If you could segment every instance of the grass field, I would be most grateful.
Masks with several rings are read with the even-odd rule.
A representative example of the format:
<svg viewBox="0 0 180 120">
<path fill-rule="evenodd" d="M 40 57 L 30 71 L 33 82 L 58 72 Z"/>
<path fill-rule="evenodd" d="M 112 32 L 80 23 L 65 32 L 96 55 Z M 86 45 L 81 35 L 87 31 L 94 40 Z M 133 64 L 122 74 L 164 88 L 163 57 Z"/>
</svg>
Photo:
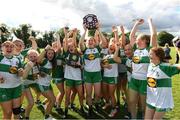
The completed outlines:
<svg viewBox="0 0 180 120">
<path fill-rule="evenodd" d="M 180 91 L 180 75 L 177 75 L 173 77 L 173 82 L 172 80 L 173 86 L 173 90 L 174 102 L 175 106 L 173 110 L 172 111 L 167 113 L 164 118 L 165 119 L 180 119 L 180 101 L 179 103 L 180 99 L 180 95 L 179 97 Z M 42 119 L 44 118 L 42 113 L 41 111 L 37 109 L 36 105 L 34 105 L 33 109 L 30 116 L 30 119 Z M 69 119 L 86 119 L 80 114 L 79 114 L 76 112 L 69 110 Z M 104 111 L 106 112 L 102 111 L 100 113 L 95 115 L 94 117 L 97 118 L 103 119 L 107 119 L 107 112 L 109 113 L 109 111 Z M 121 119 L 122 118 L 123 120 L 123 115 L 124 111 L 122 105 L 124 103 L 121 103 L 121 107 L 116 117 L 117 118 Z M 175 52 L 174 48 L 171 48 L 171 55 L 173 59 L 172 60 L 173 63 L 175 60 Z M 56 113 L 54 109 L 53 110 L 52 114 L 55 118 L 59 119 L 62 117 L 60 116 Z M 53 85 L 54 93 L 57 95 L 58 90 L 57 90 L 56 86 Z M 76 96 L 75 102 L 77 107 L 79 108 L 79 103 L 77 98 Z M 2 119 L 2 110 L 0 107 L 0 119 Z M 24 107 L 26 103 L 26 99 L 23 104 Z M 43 99 L 43 98 L 44 97 L 40 98 Z M 64 105 L 64 100 L 63 103 Z M 64 106 L 63 104 L 62 106 Z"/>
</svg>

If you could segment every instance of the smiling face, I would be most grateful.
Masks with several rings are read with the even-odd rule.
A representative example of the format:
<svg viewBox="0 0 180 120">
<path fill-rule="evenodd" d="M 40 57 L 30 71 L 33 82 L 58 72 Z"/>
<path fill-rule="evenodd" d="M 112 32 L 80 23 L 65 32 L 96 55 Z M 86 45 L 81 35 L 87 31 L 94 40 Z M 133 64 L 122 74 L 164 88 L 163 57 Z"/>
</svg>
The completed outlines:
<svg viewBox="0 0 180 120">
<path fill-rule="evenodd" d="M 139 37 L 136 38 L 136 41 L 135 41 L 138 48 L 143 49 L 147 47 L 148 40 L 146 39 L 148 39 L 148 35 L 141 34 L 137 36 Z"/>
<path fill-rule="evenodd" d="M 151 49 L 149 53 L 150 62 L 156 65 L 159 64 L 159 63 L 164 61 L 165 55 L 164 50 L 161 48 L 157 48 L 155 47 Z"/>
<path fill-rule="evenodd" d="M 75 53 L 75 49 L 76 49 L 74 44 L 75 43 L 71 42 L 69 43 L 68 44 L 68 51 L 71 53 Z"/>
<path fill-rule="evenodd" d="M 32 50 L 28 52 L 28 57 L 29 61 L 34 62 L 32 63 L 36 63 L 38 58 L 38 54 L 37 51 Z"/>
<path fill-rule="evenodd" d="M 124 48 L 125 55 L 129 58 L 131 58 L 133 55 L 133 50 L 131 45 L 129 44 L 127 44 Z"/>
<path fill-rule="evenodd" d="M 16 53 L 20 54 L 19 53 L 24 49 L 24 44 L 22 40 L 16 40 L 12 42 L 15 44 L 15 49 Z"/>
<path fill-rule="evenodd" d="M 49 49 L 48 51 L 47 49 L 46 55 L 48 60 L 50 60 L 50 61 L 54 58 L 55 54 L 55 53 L 53 49 Z"/>
<path fill-rule="evenodd" d="M 155 52 L 151 50 L 150 50 L 149 54 L 150 62 L 154 64 L 156 64 L 160 62 L 160 60 L 158 56 L 156 56 Z"/>
<path fill-rule="evenodd" d="M 52 47 L 54 51 L 57 51 L 57 42 L 56 41 L 52 43 Z"/>
<path fill-rule="evenodd" d="M 15 46 L 11 41 L 7 41 L 3 43 L 2 46 L 2 51 L 4 56 L 10 56 L 8 57 L 13 56 L 14 52 L 14 48 Z"/>
<path fill-rule="evenodd" d="M 95 41 L 93 37 L 90 37 L 89 40 L 88 38 L 86 42 L 88 47 L 90 48 L 94 48 L 95 42 Z"/>
<path fill-rule="evenodd" d="M 110 42 L 109 45 L 108 50 L 110 54 L 114 53 L 115 51 L 115 44 L 112 42 Z"/>
<path fill-rule="evenodd" d="M 102 45 L 102 48 L 105 48 L 103 49 L 108 48 L 108 40 L 106 38 Z"/>
</svg>

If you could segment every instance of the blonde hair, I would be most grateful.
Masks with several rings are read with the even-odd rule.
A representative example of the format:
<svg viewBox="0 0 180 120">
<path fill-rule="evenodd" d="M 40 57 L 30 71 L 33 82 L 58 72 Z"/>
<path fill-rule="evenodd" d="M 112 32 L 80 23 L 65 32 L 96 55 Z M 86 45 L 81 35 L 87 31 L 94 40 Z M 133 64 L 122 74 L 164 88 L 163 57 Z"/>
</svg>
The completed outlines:
<svg viewBox="0 0 180 120">
<path fill-rule="evenodd" d="M 18 42 L 19 42 L 24 45 L 24 42 L 20 39 L 16 39 L 12 41 L 13 43 Z"/>
<path fill-rule="evenodd" d="M 30 49 L 27 53 L 28 56 L 30 53 L 37 53 L 35 54 L 39 55 L 38 51 L 34 50 L 35 49 Z"/>
<path fill-rule="evenodd" d="M 13 42 L 8 40 L 4 42 L 3 42 L 1 46 L 3 47 L 5 44 L 10 44 L 14 46 L 15 46 Z"/>
</svg>

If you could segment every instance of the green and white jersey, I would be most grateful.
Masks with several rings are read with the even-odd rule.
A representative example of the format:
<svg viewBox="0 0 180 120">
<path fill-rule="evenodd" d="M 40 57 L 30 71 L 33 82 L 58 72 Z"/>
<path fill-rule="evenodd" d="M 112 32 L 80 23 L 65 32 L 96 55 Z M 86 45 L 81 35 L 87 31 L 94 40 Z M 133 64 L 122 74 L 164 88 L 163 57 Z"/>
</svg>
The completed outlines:
<svg viewBox="0 0 180 120">
<path fill-rule="evenodd" d="M 65 71 L 64 78 L 74 80 L 82 80 L 82 78 L 80 66 L 77 66 L 77 62 L 81 64 L 82 64 L 82 61 L 80 55 L 71 53 L 67 52 L 69 53 L 66 53 L 66 55 L 65 62 L 66 60 Z"/>
<path fill-rule="evenodd" d="M 121 73 L 127 72 L 126 65 L 124 63 L 120 63 L 119 65 L 118 63 L 118 72 Z M 127 58 L 126 57 L 124 51 L 124 49 L 120 48 L 119 51 L 119 55 L 121 59 Z"/>
<path fill-rule="evenodd" d="M 151 105 L 158 108 L 170 108 L 172 109 L 174 105 L 173 101 L 172 90 L 172 84 L 171 77 L 176 74 L 180 73 L 180 69 L 179 71 L 176 66 L 172 66 L 166 63 L 160 63 L 160 64 L 155 66 L 155 65 L 151 63 L 148 68 L 147 79 L 148 77 L 147 84 L 148 82 L 147 91 L 147 98 L 146 102 Z"/>
<path fill-rule="evenodd" d="M 29 49 L 26 49 L 22 51 L 19 55 L 14 55 L 22 61 L 20 62 L 23 62 L 25 57 L 27 56 L 27 53 Z"/>
<path fill-rule="evenodd" d="M 52 70 L 52 64 L 49 60 L 45 59 L 44 60 L 40 65 L 40 75 L 42 72 L 45 76 L 42 77 L 42 75 L 37 81 L 37 82 L 39 85 L 48 86 L 49 86 L 52 78 L 51 76 Z"/>
<path fill-rule="evenodd" d="M 23 83 L 24 85 L 28 85 L 31 84 L 36 83 L 36 81 L 38 78 L 40 70 L 39 72 L 39 66 L 37 64 L 33 66 L 33 67 L 29 72 L 27 77 L 24 81 Z M 25 67 L 27 66 L 26 64 Z"/>
<path fill-rule="evenodd" d="M 40 65 L 40 72 L 44 72 L 45 73 L 51 75 L 52 71 L 52 64 L 48 59 L 44 59 L 42 63 Z"/>
<path fill-rule="evenodd" d="M 100 57 L 102 58 L 108 54 L 108 48 L 102 48 L 100 52 Z"/>
<path fill-rule="evenodd" d="M 21 54 L 17 55 L 14 55 L 19 59 L 20 59 L 21 62 L 25 61 L 24 60 L 24 56 Z"/>
<path fill-rule="evenodd" d="M 105 68 L 104 69 L 104 77 L 118 77 L 118 65 L 113 59 L 114 54 L 108 54 L 110 55 L 106 55 L 103 59 L 103 64 L 108 64 L 112 65 L 112 68 L 111 69 Z"/>
<path fill-rule="evenodd" d="M 64 72 L 63 69 L 63 65 L 64 59 L 63 54 L 59 53 L 57 53 L 56 56 L 55 60 L 56 58 L 56 64 L 57 64 L 56 68 L 52 69 L 52 78 L 59 79 L 61 78 L 62 79 L 64 75 L 63 76 Z"/>
<path fill-rule="evenodd" d="M 129 83 L 131 81 L 132 73 L 132 59 L 128 58 L 124 58 L 122 59 L 121 59 L 123 64 L 127 65 L 126 66 L 127 72 L 127 77 Z"/>
<path fill-rule="evenodd" d="M 91 48 L 93 49 L 89 48 L 85 49 L 83 57 L 84 59 L 84 70 L 88 72 L 97 72 L 101 70 L 100 61 L 100 51 L 99 53 L 100 49 L 98 47 L 96 48 Z"/>
<path fill-rule="evenodd" d="M 143 49 L 137 49 L 134 51 L 134 55 L 132 59 L 133 63 L 132 64 L 132 78 L 134 78 L 140 80 L 146 80 L 147 76 L 147 72 L 150 59 L 149 61 L 149 49 L 151 48 L 145 48 Z"/>
<path fill-rule="evenodd" d="M 5 57 L 1 55 L 0 56 L 0 75 L 3 77 L 4 81 L 3 83 L 0 83 L 0 88 L 13 88 L 19 86 L 21 83 L 20 77 L 18 77 L 17 72 L 18 74 L 18 69 L 21 68 L 22 64 L 21 66 L 21 62 L 17 57 L 13 56 L 10 58 Z"/>
</svg>

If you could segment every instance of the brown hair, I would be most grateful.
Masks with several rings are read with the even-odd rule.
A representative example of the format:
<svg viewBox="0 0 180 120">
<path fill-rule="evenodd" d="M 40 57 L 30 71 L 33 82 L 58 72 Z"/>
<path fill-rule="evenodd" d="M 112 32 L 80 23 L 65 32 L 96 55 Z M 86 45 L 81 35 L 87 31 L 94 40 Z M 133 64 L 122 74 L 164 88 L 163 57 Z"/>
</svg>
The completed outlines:
<svg viewBox="0 0 180 120">
<path fill-rule="evenodd" d="M 154 47 L 150 49 L 152 50 L 150 51 L 153 51 L 157 57 L 158 57 L 161 62 L 164 62 L 165 60 L 164 61 L 165 57 L 165 53 L 163 49 L 163 48 L 158 47 Z"/>
<path fill-rule="evenodd" d="M 150 42 L 150 36 L 151 35 L 141 34 L 140 33 L 139 38 L 146 41 L 147 46 L 149 46 Z"/>
</svg>

